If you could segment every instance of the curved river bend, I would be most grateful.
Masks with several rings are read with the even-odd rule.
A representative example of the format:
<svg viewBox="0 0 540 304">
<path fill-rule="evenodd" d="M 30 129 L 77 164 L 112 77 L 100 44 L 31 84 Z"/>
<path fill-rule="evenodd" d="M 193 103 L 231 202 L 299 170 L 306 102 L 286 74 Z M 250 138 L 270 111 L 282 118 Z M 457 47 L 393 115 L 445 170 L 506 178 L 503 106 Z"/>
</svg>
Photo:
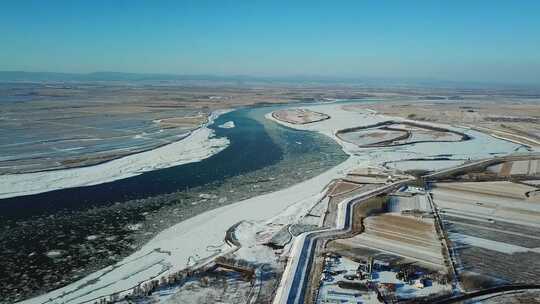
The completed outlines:
<svg viewBox="0 0 540 304">
<path fill-rule="evenodd" d="M 321 173 L 345 160 L 347 156 L 332 140 L 319 134 L 288 129 L 265 119 L 263 115 L 279 107 L 259 107 L 242 109 L 221 115 L 211 127 L 218 137 L 225 136 L 230 139 L 230 146 L 223 151 L 202 161 L 149 172 L 137 176 L 99 185 L 59 190 L 38 194 L 0 200 L 0 249 L 2 257 L 0 261 L 0 303 L 8 303 L 61 287 L 91 272 L 112 264 L 129 254 L 160 231 L 199 213 L 244 199 L 287 187 Z M 217 127 L 231 120 L 237 126 L 233 128 L 221 128 Z"/>
</svg>

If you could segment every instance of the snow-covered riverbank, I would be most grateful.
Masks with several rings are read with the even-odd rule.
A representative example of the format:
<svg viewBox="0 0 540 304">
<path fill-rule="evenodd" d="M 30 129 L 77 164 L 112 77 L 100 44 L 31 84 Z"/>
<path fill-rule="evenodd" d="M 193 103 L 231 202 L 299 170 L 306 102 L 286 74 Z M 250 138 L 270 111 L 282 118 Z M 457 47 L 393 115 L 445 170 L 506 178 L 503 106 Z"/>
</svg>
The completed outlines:
<svg viewBox="0 0 540 304">
<path fill-rule="evenodd" d="M 195 130 L 188 136 L 176 142 L 151 150 L 131 155 L 100 164 L 92 166 L 60 170 L 18 174 L 0 175 L 0 199 L 45 192 L 60 189 L 100 184 L 134 176 L 150 171 L 199 161 L 218 153 L 227 147 L 229 143 L 228 138 L 214 138 L 214 131 L 206 127 L 215 119 L 226 111 L 211 114 L 208 123 Z"/>
<path fill-rule="evenodd" d="M 258 222 L 267 220 L 284 212 L 290 212 L 290 207 L 316 203 L 321 198 L 323 189 L 331 180 L 340 176 L 351 169 L 359 165 L 357 158 L 353 157 L 343 163 L 316 177 L 283 190 L 256 197 L 206 212 L 182 222 L 162 232 L 136 252 L 117 264 L 92 274 L 79 281 L 41 296 L 21 302 L 26 304 L 49 303 L 80 303 L 136 286 L 140 282 L 145 281 L 154 276 L 163 275 L 185 268 L 192 260 L 203 260 L 218 253 L 230 249 L 224 242 L 225 231 L 233 225 L 242 220 Z M 48 299 L 56 299 L 52 302 L 47 302 Z"/>
<path fill-rule="evenodd" d="M 473 155 L 474 158 L 487 156 L 493 149 L 501 153 L 512 152 L 518 145 L 479 135 L 469 142 L 437 143 L 425 143 L 399 147 L 362 149 L 350 143 L 344 142 L 335 136 L 335 132 L 340 129 L 376 123 L 389 119 L 369 111 L 354 112 L 343 110 L 340 104 L 310 105 L 311 110 L 331 115 L 330 119 L 307 125 L 285 125 L 292 128 L 317 132 L 330 136 L 339 143 L 350 156 L 348 160 L 318 176 L 285 189 L 242 201 L 206 212 L 177 224 L 159 234 L 139 250 L 115 265 L 103 269 L 67 286 L 38 297 L 24 301 L 25 304 L 50 303 L 84 303 L 117 292 L 129 289 L 152 277 L 164 275 L 185 268 L 195 261 L 201 261 L 230 249 L 224 242 L 225 230 L 240 221 L 265 222 L 277 217 L 286 218 L 296 216 L 294 211 L 302 210 L 314 204 L 322 197 L 325 186 L 333 179 L 344 176 L 346 172 L 358 167 L 399 159 L 403 159 L 427 155 L 449 153 Z M 274 119 L 268 114 L 268 119 Z"/>
<path fill-rule="evenodd" d="M 341 104 L 323 104 L 303 107 L 309 110 L 324 113 L 330 116 L 330 119 L 314 123 L 302 125 L 295 125 L 277 120 L 269 114 L 266 117 L 280 124 L 294 129 L 319 132 L 330 137 L 343 147 L 343 149 L 347 154 L 360 156 L 369 159 L 371 165 L 380 165 L 384 162 L 418 158 L 425 158 L 445 156 L 454 159 L 477 159 L 510 153 L 520 148 L 520 145 L 507 141 L 495 138 L 486 134 L 466 128 L 423 122 L 422 124 L 444 128 L 454 131 L 465 133 L 470 136 L 472 140 L 455 142 L 424 142 L 393 147 L 361 148 L 354 144 L 342 140 L 335 134 L 340 130 L 355 127 L 373 125 L 385 121 L 411 121 L 401 118 L 381 115 L 369 109 L 346 110 Z M 452 166 L 456 162 L 449 162 L 448 167 Z"/>
</svg>

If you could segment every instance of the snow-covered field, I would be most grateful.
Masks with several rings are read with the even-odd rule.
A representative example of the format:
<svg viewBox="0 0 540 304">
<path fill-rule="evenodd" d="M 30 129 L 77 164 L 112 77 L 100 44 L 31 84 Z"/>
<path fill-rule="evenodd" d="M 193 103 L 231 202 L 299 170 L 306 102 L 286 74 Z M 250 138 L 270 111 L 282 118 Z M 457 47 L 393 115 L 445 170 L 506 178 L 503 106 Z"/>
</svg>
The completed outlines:
<svg viewBox="0 0 540 304">
<path fill-rule="evenodd" d="M 521 246 L 496 241 L 483 238 L 480 238 L 464 234 L 458 233 L 451 233 L 450 238 L 455 242 L 461 245 L 468 245 L 472 246 L 500 252 L 506 254 L 510 254 L 522 252 L 540 252 L 539 248 L 532 249 Z"/>
<path fill-rule="evenodd" d="M 214 138 L 214 131 L 202 125 L 202 127 L 192 132 L 188 137 L 173 143 L 151 150 L 131 155 L 97 165 L 70 169 L 20 174 L 0 175 L 0 199 L 45 192 L 60 189 L 100 184 L 134 176 L 150 171 L 199 161 L 209 157 L 225 149 L 229 143 L 228 138 Z M 213 113 L 208 122 L 212 122 L 216 117 L 225 112 Z"/>
<path fill-rule="evenodd" d="M 406 160 L 402 161 L 399 161 L 387 163 L 386 167 L 397 169 L 402 171 L 413 170 L 411 169 L 420 170 L 427 170 L 431 171 L 444 169 L 457 166 L 462 164 L 466 161 L 462 160 Z"/>
</svg>

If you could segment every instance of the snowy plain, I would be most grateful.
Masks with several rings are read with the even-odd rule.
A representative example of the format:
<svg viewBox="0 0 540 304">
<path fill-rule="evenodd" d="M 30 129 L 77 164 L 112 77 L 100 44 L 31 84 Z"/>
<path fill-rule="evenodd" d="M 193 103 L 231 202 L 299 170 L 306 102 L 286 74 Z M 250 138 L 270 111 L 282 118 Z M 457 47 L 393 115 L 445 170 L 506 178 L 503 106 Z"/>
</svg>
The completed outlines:
<svg viewBox="0 0 540 304">
<path fill-rule="evenodd" d="M 376 114 L 372 111 L 346 111 L 338 104 L 307 106 L 308 109 L 330 115 L 330 119 L 306 125 L 293 125 L 277 122 L 291 128 L 322 133 L 334 139 L 350 157 L 346 161 L 318 176 L 285 189 L 242 201 L 206 212 L 170 227 L 159 234 L 140 249 L 117 264 L 94 273 L 76 282 L 44 295 L 21 302 L 26 304 L 49 303 L 82 303 L 91 302 L 100 297 L 131 288 L 153 277 L 177 271 L 193 264 L 229 251 L 233 249 L 224 244 L 224 236 L 227 229 L 240 221 L 267 222 L 277 219 L 281 222 L 297 217 L 297 212 L 315 204 L 322 198 L 324 189 L 331 180 L 344 176 L 347 172 L 360 166 L 375 165 L 388 161 L 419 157 L 419 155 L 432 156 L 439 154 L 468 155 L 473 158 L 488 157 L 490 152 L 510 153 L 520 146 L 477 133 L 473 134 L 474 139 L 466 142 L 450 143 L 424 143 L 399 147 L 363 149 L 341 140 L 334 134 L 341 129 L 371 124 L 395 118 L 391 118 Z M 197 160 L 218 152 L 226 146 L 226 139 L 210 138 L 209 129 L 201 128 L 199 136 L 194 132 L 187 159 L 178 160 L 173 164 L 167 163 L 165 158 L 153 157 L 145 165 L 151 170 L 157 166 L 170 166 Z M 108 174 L 129 176 L 136 173 L 126 171 L 120 166 L 104 171 L 118 170 Z M 29 189 L 22 187 L 17 191 L 41 191 L 45 186 Z M 86 184 L 99 181 L 103 183 L 102 179 L 88 179 Z M 56 179 L 51 179 L 47 187 L 55 183 Z M 92 171 L 84 174 L 102 174 Z M 69 179 L 75 175 L 60 176 Z M 268 112 L 267 118 L 275 121 Z M 10 180 L 0 180 L 0 183 L 5 182 Z M 473 131 L 465 130 L 467 134 Z M 64 183 L 69 182 L 59 178 Z"/>
</svg>

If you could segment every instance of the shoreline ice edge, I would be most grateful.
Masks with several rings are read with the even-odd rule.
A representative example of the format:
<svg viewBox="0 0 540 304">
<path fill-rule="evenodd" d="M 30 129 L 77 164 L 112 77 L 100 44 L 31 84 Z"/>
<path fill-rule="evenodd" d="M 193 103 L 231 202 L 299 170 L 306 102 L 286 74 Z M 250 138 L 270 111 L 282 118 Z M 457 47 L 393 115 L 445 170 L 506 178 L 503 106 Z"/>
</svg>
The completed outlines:
<svg viewBox="0 0 540 304">
<path fill-rule="evenodd" d="M 96 165 L 59 170 L 14 174 L 0 175 L 0 199 L 43 193 L 55 190 L 95 185 L 114 181 L 139 175 L 151 171 L 201 161 L 224 150 L 230 143 L 226 137 L 214 138 L 215 132 L 208 128 L 220 115 L 233 111 L 232 109 L 211 112 L 208 118 L 208 122 L 191 132 L 188 136 L 177 141 L 151 150 L 133 154 Z"/>
</svg>

